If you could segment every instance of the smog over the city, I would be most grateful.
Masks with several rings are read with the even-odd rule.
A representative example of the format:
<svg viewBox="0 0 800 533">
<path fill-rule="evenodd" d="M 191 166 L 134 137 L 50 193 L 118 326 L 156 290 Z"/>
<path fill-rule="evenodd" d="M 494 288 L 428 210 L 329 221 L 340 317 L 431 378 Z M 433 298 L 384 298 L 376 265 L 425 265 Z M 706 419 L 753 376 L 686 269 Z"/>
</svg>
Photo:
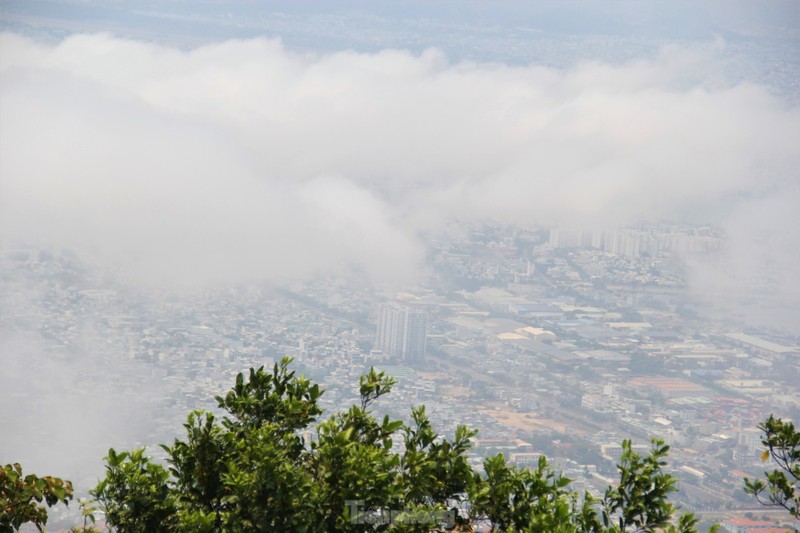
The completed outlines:
<svg viewBox="0 0 800 533">
<path fill-rule="evenodd" d="M 237 373 L 291 356 L 298 371 L 323 385 L 323 410 L 331 414 L 359 401 L 353 385 L 371 366 L 395 373 L 398 383 L 379 409 L 405 419 L 411 406 L 423 404 L 443 435 L 463 423 L 480 430 L 469 456 L 476 463 L 500 451 L 515 465 L 542 452 L 585 488 L 615 475 L 613 443 L 664 438 L 671 446 L 670 464 L 682 484 L 676 501 L 708 523 L 738 518 L 751 502 L 741 489 L 741 476 L 762 473 L 757 425 L 770 414 L 797 421 L 800 410 L 800 8 L 796 1 L 406 2 L 332 2 L 1 0 L 0 16 L 0 465 L 19 462 L 28 470 L 70 478 L 82 497 L 102 478 L 107 450 L 145 447 L 160 462 L 191 409 L 218 409 L 214 396 L 230 388 Z M 76 522 L 74 507 L 51 511 L 51 522 L 68 528 Z"/>
</svg>

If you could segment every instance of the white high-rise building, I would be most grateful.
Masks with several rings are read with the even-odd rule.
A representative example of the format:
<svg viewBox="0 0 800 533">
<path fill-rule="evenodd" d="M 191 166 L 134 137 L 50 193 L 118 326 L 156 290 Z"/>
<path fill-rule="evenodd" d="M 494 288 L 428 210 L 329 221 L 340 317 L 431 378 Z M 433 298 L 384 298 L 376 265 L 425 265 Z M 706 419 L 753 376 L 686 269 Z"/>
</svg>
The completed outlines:
<svg viewBox="0 0 800 533">
<path fill-rule="evenodd" d="M 424 358 L 426 349 L 427 327 L 427 314 L 424 310 L 395 303 L 389 303 L 381 305 L 378 320 L 376 339 L 374 348 L 391 357 L 398 358 L 408 363 L 421 362 Z"/>
</svg>

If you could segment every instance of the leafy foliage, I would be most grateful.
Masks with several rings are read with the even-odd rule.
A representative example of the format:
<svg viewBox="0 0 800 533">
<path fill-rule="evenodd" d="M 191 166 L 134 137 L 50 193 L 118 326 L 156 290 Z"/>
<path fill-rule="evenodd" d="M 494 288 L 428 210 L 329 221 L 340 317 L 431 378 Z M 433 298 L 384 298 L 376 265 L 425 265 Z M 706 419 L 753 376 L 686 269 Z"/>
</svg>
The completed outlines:
<svg viewBox="0 0 800 533">
<path fill-rule="evenodd" d="M 474 518 L 490 522 L 493 531 L 524 532 L 572 532 L 580 530 L 581 522 L 584 518 L 576 507 L 576 495 L 565 488 L 571 483 L 569 479 L 551 471 L 545 458 L 541 457 L 535 470 L 519 469 L 511 467 L 507 464 L 503 455 L 499 454 L 484 461 L 485 477 L 475 476 L 473 484 L 470 488 L 470 499 L 476 513 Z M 590 521 L 597 523 L 594 514 L 590 512 Z"/>
<path fill-rule="evenodd" d="M 50 508 L 60 502 L 68 505 L 73 496 L 73 488 L 71 482 L 50 476 L 39 477 L 33 474 L 24 476 L 19 463 L 5 465 L 0 470 L 0 533 L 14 531 L 24 524 L 33 523 L 39 531 L 43 531 L 47 521 L 47 510 L 43 502 Z"/>
<path fill-rule="evenodd" d="M 682 533 L 694 530 L 698 520 L 689 514 L 681 517 L 677 529 L 669 524 L 676 510 L 675 506 L 669 502 L 669 494 L 675 491 L 677 486 L 677 477 L 663 471 L 669 447 L 661 439 L 653 439 L 650 455 L 643 457 L 634 451 L 630 440 L 623 441 L 620 463 L 617 467 L 620 474 L 620 482 L 618 486 L 608 488 L 602 501 L 604 525 L 612 531 L 652 531 L 660 528 Z"/>
<path fill-rule="evenodd" d="M 800 434 L 792 423 L 770 415 L 766 421 L 758 426 L 763 433 L 762 443 L 766 448 L 762 455 L 762 460 L 766 461 L 771 458 L 778 467 L 773 470 L 765 473 L 765 480 L 759 479 L 755 480 L 745 479 L 745 492 L 752 495 L 763 505 L 783 507 L 795 518 L 800 519 Z"/>
<path fill-rule="evenodd" d="M 106 458 L 106 476 L 92 492 L 105 513 L 107 523 L 124 525 L 124 531 L 135 533 L 164 530 L 175 523 L 176 500 L 174 492 L 168 484 L 169 472 L 162 466 L 152 462 L 149 458 L 145 457 L 143 449 L 118 453 L 111 448 Z"/>
<path fill-rule="evenodd" d="M 488 524 L 494 531 L 575 533 L 667 530 L 684 533 L 695 531 L 696 520 L 690 516 L 682 517 L 676 529 L 669 524 L 676 509 L 667 500 L 677 481 L 662 470 L 668 448 L 658 441 L 647 458 L 633 452 L 629 442 L 624 443 L 619 487 L 609 488 L 602 502 L 569 490 L 570 480 L 552 470 L 543 456 L 535 470 L 521 469 L 508 464 L 502 454 L 485 460 L 482 475 L 473 470 L 467 457 L 475 431 L 459 425 L 451 441 L 434 432 L 423 405 L 412 409 L 410 422 L 375 417 L 370 408 L 396 384 L 392 378 L 372 369 L 359 380 L 360 402 L 318 423 L 320 387 L 288 370 L 291 360 L 285 357 L 270 373 L 261 368 L 237 376 L 234 388 L 216 401 L 227 414 L 220 419 L 202 410 L 188 414 L 185 438 L 163 448 L 168 454 L 168 470 L 145 457 L 142 450 L 107 454 L 106 476 L 93 492 L 111 527 L 120 532 L 159 531 L 224 532 L 267 531 L 330 532 L 391 531 L 401 532 L 470 531 L 479 523 Z"/>
</svg>

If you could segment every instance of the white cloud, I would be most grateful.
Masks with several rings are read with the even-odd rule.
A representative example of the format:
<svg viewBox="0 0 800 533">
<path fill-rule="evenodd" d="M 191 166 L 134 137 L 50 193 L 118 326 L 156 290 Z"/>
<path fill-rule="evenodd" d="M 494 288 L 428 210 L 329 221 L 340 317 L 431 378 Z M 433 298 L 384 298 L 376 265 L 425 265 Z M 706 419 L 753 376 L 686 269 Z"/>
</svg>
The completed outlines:
<svg viewBox="0 0 800 533">
<path fill-rule="evenodd" d="M 761 186 L 796 187 L 800 159 L 800 109 L 787 107 L 762 87 L 748 84 L 725 86 L 714 67 L 715 43 L 701 49 L 668 48 L 655 60 L 613 66 L 588 62 L 567 70 L 450 62 L 434 49 L 417 56 L 393 49 L 377 53 L 292 54 L 271 40 L 228 41 L 187 51 L 99 35 L 75 35 L 52 47 L 5 33 L 0 43 L 0 237 L 9 240 L 47 240 L 115 259 L 139 276 L 164 283 L 304 275 L 327 269 L 354 268 L 377 282 L 414 276 L 424 248 L 417 231 L 453 216 L 607 225 L 684 212 L 687 206 L 712 212 L 726 199 Z M 796 223 L 790 210 L 764 221 L 773 228 Z"/>
</svg>

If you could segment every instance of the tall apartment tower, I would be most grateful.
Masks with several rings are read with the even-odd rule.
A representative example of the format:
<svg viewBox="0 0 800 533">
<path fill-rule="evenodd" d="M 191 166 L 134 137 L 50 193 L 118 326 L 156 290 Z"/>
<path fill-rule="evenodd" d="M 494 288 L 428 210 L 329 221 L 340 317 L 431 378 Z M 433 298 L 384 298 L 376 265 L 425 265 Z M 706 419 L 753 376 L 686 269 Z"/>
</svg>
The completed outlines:
<svg viewBox="0 0 800 533">
<path fill-rule="evenodd" d="M 426 349 L 427 323 L 427 314 L 424 310 L 395 303 L 388 303 L 381 306 L 379 314 L 376 338 L 374 347 L 387 355 L 409 363 L 423 362 Z"/>
</svg>

